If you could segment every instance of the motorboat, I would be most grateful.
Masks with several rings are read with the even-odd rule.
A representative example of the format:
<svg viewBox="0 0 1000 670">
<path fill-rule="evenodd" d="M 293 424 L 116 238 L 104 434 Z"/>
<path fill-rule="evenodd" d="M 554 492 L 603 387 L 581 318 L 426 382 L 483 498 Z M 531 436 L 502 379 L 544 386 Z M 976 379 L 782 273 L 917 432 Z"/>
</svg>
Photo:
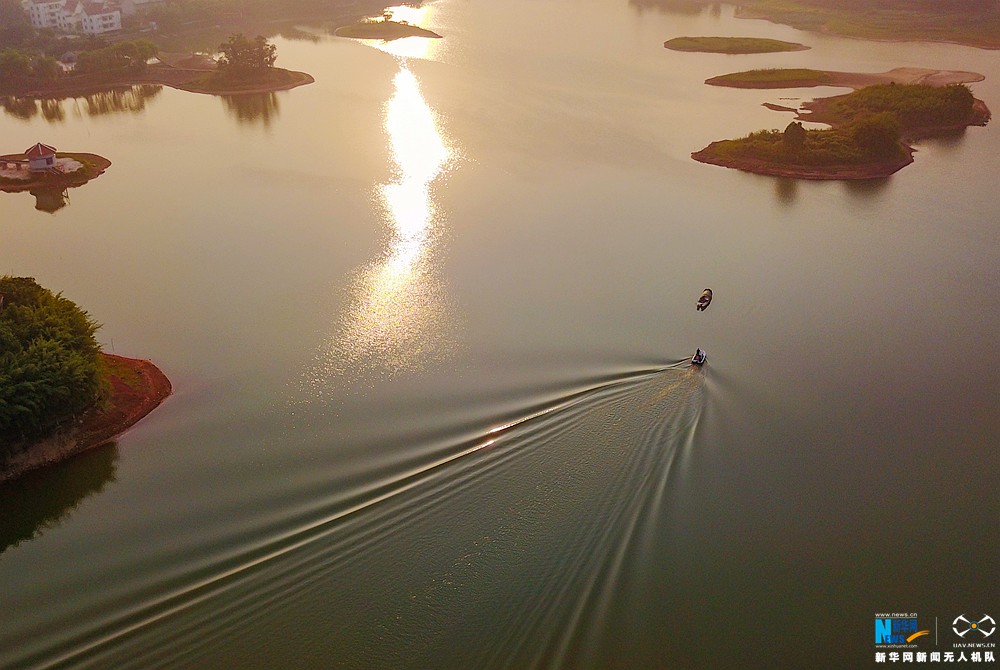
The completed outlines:
<svg viewBox="0 0 1000 670">
<path fill-rule="evenodd" d="M 713 297 L 713 291 L 709 288 L 703 289 L 703 291 L 697 302 L 696 309 L 699 311 L 704 311 L 708 307 L 711 302 Z"/>
<path fill-rule="evenodd" d="M 704 364 L 707 359 L 707 355 L 705 351 L 699 348 L 698 348 L 696 352 L 691 359 L 691 364 L 700 366 Z"/>
</svg>

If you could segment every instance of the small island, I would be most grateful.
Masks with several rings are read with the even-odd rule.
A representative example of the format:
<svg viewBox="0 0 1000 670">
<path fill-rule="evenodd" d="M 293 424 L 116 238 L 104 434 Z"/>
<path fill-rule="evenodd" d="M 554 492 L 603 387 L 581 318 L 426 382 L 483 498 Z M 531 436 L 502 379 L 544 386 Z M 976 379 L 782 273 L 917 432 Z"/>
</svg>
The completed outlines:
<svg viewBox="0 0 1000 670">
<path fill-rule="evenodd" d="M 668 49 L 676 51 L 740 55 L 785 52 L 806 50 L 811 48 L 803 44 L 767 38 L 735 37 L 699 37 L 683 36 L 666 41 L 663 46 Z"/>
<path fill-rule="evenodd" d="M 350 25 L 342 26 L 336 29 L 334 34 L 339 37 L 358 39 L 374 39 L 388 41 L 409 37 L 442 38 L 440 34 L 412 25 L 405 21 L 392 21 L 392 11 L 386 10 L 381 17 L 367 19 Z"/>
<path fill-rule="evenodd" d="M 96 154 L 84 153 L 57 152 L 55 148 L 42 143 L 37 143 L 20 154 L 10 154 L 0 155 L 0 190 L 8 192 L 32 191 L 38 189 L 57 189 L 61 191 L 67 188 L 80 186 L 101 175 L 112 164 L 109 160 Z"/>
<path fill-rule="evenodd" d="M 0 341 L 3 353 L 0 357 L 0 482 L 15 478 L 28 471 L 64 460 L 83 451 L 108 443 L 155 409 L 172 391 L 169 380 L 149 361 L 122 357 L 101 352 L 95 336 L 98 325 L 73 302 L 38 285 L 33 278 L 4 276 L 0 280 Z"/>
<path fill-rule="evenodd" d="M 990 111 L 983 102 L 974 98 L 970 89 L 964 84 L 933 85 L 928 83 L 900 84 L 890 82 L 861 87 L 852 93 L 804 103 L 802 111 L 774 106 L 769 107 L 795 112 L 798 118 L 782 130 L 761 130 L 739 139 L 717 141 L 691 155 L 697 161 L 766 175 L 821 180 L 854 180 L 886 177 L 913 162 L 914 149 L 909 143 L 923 138 L 961 131 L 967 126 L 985 126 L 990 118 Z M 832 128 L 819 130 L 806 130 L 799 121 L 826 123 Z M 858 75 L 857 81 L 866 81 L 871 75 Z"/>
</svg>

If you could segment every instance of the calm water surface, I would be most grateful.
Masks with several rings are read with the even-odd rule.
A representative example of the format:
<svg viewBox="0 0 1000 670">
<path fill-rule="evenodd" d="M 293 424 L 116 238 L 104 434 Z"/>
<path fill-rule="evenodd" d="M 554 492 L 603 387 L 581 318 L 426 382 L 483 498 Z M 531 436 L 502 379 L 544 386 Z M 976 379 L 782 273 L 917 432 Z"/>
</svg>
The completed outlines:
<svg viewBox="0 0 1000 670">
<path fill-rule="evenodd" d="M 994 109 L 1000 108 L 997 53 L 950 45 L 878 44 L 813 35 L 722 11 L 679 15 L 612 2 L 439 0 L 407 16 L 446 37 L 381 45 L 336 39 L 312 28 L 313 39 L 277 38 L 279 65 L 314 73 L 317 83 L 287 93 L 226 99 L 153 87 L 41 106 L 9 103 L 0 117 L 3 152 L 43 143 L 106 155 L 114 164 L 100 179 L 62 194 L 21 194 L 0 194 L 0 272 L 33 276 L 91 311 L 108 351 L 153 359 L 174 382 L 175 395 L 115 444 L 0 488 L 0 667 L 144 668 L 860 668 L 873 662 L 872 621 L 875 612 L 908 611 L 945 621 L 968 611 L 998 614 L 1000 375 L 1000 250 L 995 184 L 1000 140 L 993 126 L 919 144 L 915 163 L 887 180 L 862 184 L 796 182 L 755 176 L 693 162 L 688 155 L 713 140 L 787 124 L 789 116 L 764 109 L 761 102 L 789 104 L 840 90 L 741 91 L 704 86 L 708 76 L 757 67 L 806 67 L 875 72 L 903 66 L 972 70 L 988 76 L 972 89 Z M 698 34 L 768 36 L 810 44 L 811 51 L 743 57 L 673 53 L 661 48 L 666 38 Z M 699 346 L 709 351 L 709 365 L 693 371 L 684 360 Z M 716 290 L 711 308 L 696 313 L 693 302 L 706 285 Z"/>
</svg>

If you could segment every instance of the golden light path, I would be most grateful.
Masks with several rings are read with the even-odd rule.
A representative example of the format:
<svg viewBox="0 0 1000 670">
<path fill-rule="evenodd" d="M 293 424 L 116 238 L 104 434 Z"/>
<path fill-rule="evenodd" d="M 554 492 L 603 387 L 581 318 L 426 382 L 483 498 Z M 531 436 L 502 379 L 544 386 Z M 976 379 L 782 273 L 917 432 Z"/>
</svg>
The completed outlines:
<svg viewBox="0 0 1000 670">
<path fill-rule="evenodd" d="M 352 290 L 353 298 L 339 333 L 325 349 L 323 368 L 327 376 L 332 373 L 350 374 L 372 369 L 389 372 L 418 368 L 428 361 L 442 357 L 452 346 L 444 292 L 433 261 L 441 216 L 435 203 L 432 186 L 449 167 L 454 155 L 444 140 L 436 115 L 424 99 L 417 79 L 407 65 L 406 59 L 397 55 L 401 65 L 394 78 L 394 93 L 385 106 L 384 126 L 389 142 L 395 175 L 391 182 L 376 186 L 375 199 L 390 232 L 385 254 L 363 271 Z M 387 51 L 393 43 L 381 44 L 377 47 Z"/>
</svg>

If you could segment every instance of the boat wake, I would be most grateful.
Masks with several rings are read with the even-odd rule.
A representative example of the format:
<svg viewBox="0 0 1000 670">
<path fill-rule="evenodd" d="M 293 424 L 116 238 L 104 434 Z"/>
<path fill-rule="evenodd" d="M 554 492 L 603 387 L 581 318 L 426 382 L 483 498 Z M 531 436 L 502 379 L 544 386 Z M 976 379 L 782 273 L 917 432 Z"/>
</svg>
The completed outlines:
<svg viewBox="0 0 1000 670">
<path fill-rule="evenodd" d="M 531 407 L 456 441 L 419 446 L 344 490 L 309 493 L 309 503 L 272 513 L 265 524 L 226 541 L 227 549 L 188 566 L 132 601 L 129 611 L 109 615 L 93 629 L 27 661 L 36 666 L 173 667 L 231 667 L 257 638 L 261 657 L 244 659 L 250 667 L 265 664 L 268 652 L 287 659 L 295 656 L 295 636 L 282 637 L 302 612 L 283 612 L 283 602 L 331 616 L 328 639 L 308 645 L 327 648 L 339 667 L 575 667 L 599 666 L 614 650 L 603 644 L 615 621 L 627 621 L 632 599 L 643 592 L 642 567 L 655 559 L 650 554 L 673 478 L 682 472 L 703 407 L 705 372 L 684 360 L 656 369 L 627 372 Z M 154 644 L 158 638 L 184 643 Z"/>
</svg>

